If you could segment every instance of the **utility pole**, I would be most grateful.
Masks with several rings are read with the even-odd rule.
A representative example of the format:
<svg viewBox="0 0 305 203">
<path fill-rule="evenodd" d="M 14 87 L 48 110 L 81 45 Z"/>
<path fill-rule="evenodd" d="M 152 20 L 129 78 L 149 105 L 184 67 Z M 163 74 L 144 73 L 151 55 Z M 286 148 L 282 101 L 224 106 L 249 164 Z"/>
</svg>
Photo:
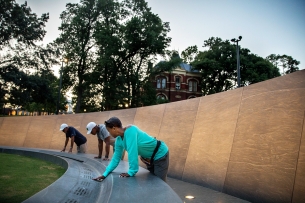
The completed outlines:
<svg viewBox="0 0 305 203">
<path fill-rule="evenodd" d="M 236 47 L 237 59 L 237 79 L 238 89 L 240 86 L 240 64 L 239 49 L 238 42 L 241 41 L 242 37 L 243 36 L 239 36 L 238 39 L 234 39 L 236 38 L 231 39 L 232 42 L 236 43 Z"/>
</svg>

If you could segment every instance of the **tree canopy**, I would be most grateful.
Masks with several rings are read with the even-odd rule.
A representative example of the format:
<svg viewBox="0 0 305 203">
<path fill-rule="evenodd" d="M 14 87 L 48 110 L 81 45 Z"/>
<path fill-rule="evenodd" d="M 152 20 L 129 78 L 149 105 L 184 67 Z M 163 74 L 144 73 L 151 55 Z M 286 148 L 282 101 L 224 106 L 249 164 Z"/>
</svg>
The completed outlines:
<svg viewBox="0 0 305 203">
<path fill-rule="evenodd" d="M 170 72 L 183 61 L 192 65 L 193 69 L 198 70 L 202 77 L 200 86 L 203 95 L 211 94 L 237 88 L 236 54 L 236 45 L 215 36 L 203 41 L 203 51 L 199 50 L 197 46 L 190 46 L 181 52 L 182 60 L 178 52 L 167 50 L 172 39 L 168 35 L 170 27 L 168 22 L 163 22 L 158 15 L 153 13 L 145 0 L 82 0 L 78 3 L 68 3 L 65 10 L 60 14 L 61 24 L 59 28 L 60 34 L 53 42 L 45 46 L 39 45 L 46 33 L 45 26 L 49 18 L 48 13 L 37 16 L 26 3 L 20 5 L 14 0 L 0 0 L 0 26 L 0 103 L 9 103 L 13 106 L 31 109 L 44 109 L 50 112 L 55 112 L 59 87 L 59 79 L 55 77 L 52 70 L 54 65 L 61 65 L 62 75 L 62 94 L 72 90 L 75 112 L 112 110 L 129 107 L 135 107 L 155 104 L 159 102 L 156 97 L 156 89 L 152 85 L 154 76 L 163 72 Z M 282 69 L 282 74 L 287 74 L 298 70 L 300 62 L 290 56 L 271 54 L 265 59 L 252 53 L 248 48 L 240 48 L 241 85 L 245 86 L 279 76 Z M 64 109 L 65 99 L 61 94 L 60 99 L 60 109 Z M 165 60 L 159 61 L 161 55 Z M 64 63 L 65 58 L 68 62 Z"/>
<path fill-rule="evenodd" d="M 46 32 L 44 29 L 45 25 L 49 18 L 49 14 L 44 14 L 39 18 L 37 18 L 37 15 L 31 11 L 31 8 L 27 6 L 27 2 L 20 5 L 13 0 L 0 0 L 0 20 L 1 24 L 0 31 L 0 47 L 3 48 L 3 46 L 8 46 L 10 41 L 14 40 L 19 43 L 21 42 L 27 45 L 34 45 L 34 42 L 38 40 L 38 41 L 42 40 Z"/>
<path fill-rule="evenodd" d="M 1 4 L 0 13 L 0 20 L 1 24 L 0 33 L 0 46 L 1 50 L 0 63 L 0 103 L 9 103 L 13 106 L 26 108 L 31 102 L 39 103 L 43 106 L 50 106 L 50 111 L 54 109 L 55 101 L 55 97 L 52 97 L 55 87 L 54 83 L 58 81 L 51 70 L 53 64 L 57 64 L 53 57 L 56 54 L 50 46 L 45 47 L 35 44 L 42 40 L 46 32 L 44 28 L 49 16 L 48 14 L 44 14 L 39 18 L 32 12 L 30 7 L 28 7 L 26 2 L 20 5 L 13 0 L 0 0 Z"/>
<path fill-rule="evenodd" d="M 288 74 L 299 70 L 298 65 L 301 63 L 295 59 L 294 59 L 290 56 L 283 54 L 285 55 L 280 55 L 272 54 L 268 56 L 265 58 L 273 64 L 273 65 L 277 67 L 281 70 L 282 70 L 282 75 Z"/>
<path fill-rule="evenodd" d="M 187 48 L 182 55 L 187 62 L 185 58 L 189 59 L 192 54 L 194 59 L 191 63 L 194 69 L 198 70 L 202 75 L 201 87 L 202 89 L 203 95 L 207 95 L 232 89 L 237 87 L 236 47 L 228 40 L 223 40 L 219 38 L 212 37 L 204 41 L 203 47 L 208 50 L 198 52 L 195 46 Z M 267 60 L 263 58 L 251 53 L 249 49 L 243 48 L 240 51 L 240 59 L 241 81 L 242 86 L 244 86 L 269 79 L 280 75 L 278 68 Z"/>
<path fill-rule="evenodd" d="M 148 8 L 147 3 L 143 0 L 126 0 L 122 1 L 108 0 L 83 0 L 78 4 L 67 4 L 67 9 L 61 14 L 62 24 L 60 29 L 62 33 L 56 41 L 57 45 L 62 48 L 62 54 L 69 58 L 69 64 L 64 68 L 63 88 L 66 89 L 72 88 L 75 96 L 76 106 L 76 112 L 79 112 L 86 108 L 104 110 L 117 109 L 125 106 L 134 107 L 141 105 L 142 101 L 142 91 L 148 79 L 149 64 L 157 54 L 162 54 L 170 42 L 170 38 L 166 36 L 169 31 L 169 27 L 168 23 L 163 23 L 161 19 Z"/>
</svg>

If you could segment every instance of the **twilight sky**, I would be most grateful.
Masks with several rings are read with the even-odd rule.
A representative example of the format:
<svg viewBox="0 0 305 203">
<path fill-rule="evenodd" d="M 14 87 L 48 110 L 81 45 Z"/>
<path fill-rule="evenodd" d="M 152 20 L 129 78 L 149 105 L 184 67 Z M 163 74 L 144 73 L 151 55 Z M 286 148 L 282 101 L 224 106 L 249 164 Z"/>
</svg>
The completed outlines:
<svg viewBox="0 0 305 203">
<path fill-rule="evenodd" d="M 162 21 L 170 23 L 171 30 L 169 34 L 172 40 L 170 49 L 178 50 L 180 53 L 189 46 L 197 45 L 200 50 L 204 50 L 202 46 L 205 40 L 211 37 L 219 37 L 224 40 L 235 38 L 239 36 L 243 37 L 239 43 L 242 48 L 247 48 L 253 53 L 264 58 L 271 54 L 288 55 L 301 62 L 299 69 L 305 69 L 305 0 L 146 0 L 153 13 L 158 14 Z M 59 16 L 61 12 L 65 10 L 66 2 L 79 3 L 81 0 L 27 0 L 28 4 L 31 8 L 33 12 L 39 16 L 43 13 L 49 13 L 50 17 L 46 27 L 47 33 L 43 43 L 48 43 L 54 40 L 59 34 L 58 28 L 61 23 Z M 16 0 L 17 3 L 24 3 L 25 0 Z"/>
</svg>

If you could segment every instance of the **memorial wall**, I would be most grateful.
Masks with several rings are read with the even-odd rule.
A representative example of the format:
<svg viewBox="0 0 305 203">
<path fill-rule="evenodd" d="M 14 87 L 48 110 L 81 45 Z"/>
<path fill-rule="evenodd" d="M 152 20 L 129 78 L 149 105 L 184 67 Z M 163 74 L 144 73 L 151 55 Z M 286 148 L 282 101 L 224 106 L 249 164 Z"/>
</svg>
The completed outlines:
<svg viewBox="0 0 305 203">
<path fill-rule="evenodd" d="M 155 137 L 166 142 L 170 150 L 170 163 L 169 176 L 178 179 L 206 187 L 253 202 L 305 202 L 305 84 L 305 69 L 297 72 L 241 88 L 198 98 L 176 102 L 152 106 L 130 109 L 91 113 L 47 116 L 24 116 L 0 117 L 0 145 L 35 148 L 62 150 L 66 136 L 58 129 L 63 122 L 76 128 L 88 138 L 88 153 L 94 154 L 98 153 L 96 136 L 86 134 L 86 123 L 93 121 L 100 125 L 110 117 L 115 116 L 121 119 L 123 125 L 133 124 Z"/>
</svg>

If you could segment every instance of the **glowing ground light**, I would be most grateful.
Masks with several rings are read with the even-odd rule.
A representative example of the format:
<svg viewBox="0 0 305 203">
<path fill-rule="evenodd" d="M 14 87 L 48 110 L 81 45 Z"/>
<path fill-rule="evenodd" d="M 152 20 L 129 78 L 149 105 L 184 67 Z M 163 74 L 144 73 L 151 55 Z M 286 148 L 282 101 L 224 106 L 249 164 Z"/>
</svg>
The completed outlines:
<svg viewBox="0 0 305 203">
<path fill-rule="evenodd" d="M 194 199 L 196 197 L 192 196 L 189 195 L 184 197 L 187 199 Z"/>
</svg>

